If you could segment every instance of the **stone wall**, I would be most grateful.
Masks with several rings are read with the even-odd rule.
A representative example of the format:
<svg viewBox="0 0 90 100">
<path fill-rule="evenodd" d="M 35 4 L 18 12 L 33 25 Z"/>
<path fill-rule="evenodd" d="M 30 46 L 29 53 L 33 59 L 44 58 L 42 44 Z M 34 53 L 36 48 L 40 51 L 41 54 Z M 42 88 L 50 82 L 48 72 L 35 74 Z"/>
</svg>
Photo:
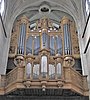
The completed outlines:
<svg viewBox="0 0 90 100">
<path fill-rule="evenodd" d="M 88 75 L 88 86 L 90 91 L 90 40 L 89 40 L 90 38 L 90 17 L 88 21 L 88 22 L 85 33 L 83 37 L 81 37 L 82 47 L 82 53 L 81 54 L 83 57 L 82 64 L 83 62 L 85 66 L 83 66 L 84 72 L 82 72 L 86 75 Z M 86 52 L 85 51 L 88 41 L 89 41 L 89 45 L 88 46 Z"/>
</svg>

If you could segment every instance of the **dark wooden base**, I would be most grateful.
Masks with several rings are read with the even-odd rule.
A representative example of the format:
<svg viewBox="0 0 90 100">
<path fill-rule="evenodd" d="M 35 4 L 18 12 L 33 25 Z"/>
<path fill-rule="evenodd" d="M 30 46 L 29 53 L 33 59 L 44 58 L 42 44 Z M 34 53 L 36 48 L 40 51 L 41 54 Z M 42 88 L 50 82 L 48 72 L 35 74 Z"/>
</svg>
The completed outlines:
<svg viewBox="0 0 90 100">
<path fill-rule="evenodd" d="M 14 96 L 9 95 L 5 96 L 0 96 L 0 100 L 89 100 L 89 97 L 81 96 L 65 96 L 67 97 L 61 96 Z"/>
<path fill-rule="evenodd" d="M 89 100 L 89 96 L 84 96 L 79 94 L 74 91 L 67 89 L 45 89 L 45 91 L 44 91 L 41 89 L 16 89 L 16 90 L 4 95 L 0 96 L 0 100 Z"/>
</svg>

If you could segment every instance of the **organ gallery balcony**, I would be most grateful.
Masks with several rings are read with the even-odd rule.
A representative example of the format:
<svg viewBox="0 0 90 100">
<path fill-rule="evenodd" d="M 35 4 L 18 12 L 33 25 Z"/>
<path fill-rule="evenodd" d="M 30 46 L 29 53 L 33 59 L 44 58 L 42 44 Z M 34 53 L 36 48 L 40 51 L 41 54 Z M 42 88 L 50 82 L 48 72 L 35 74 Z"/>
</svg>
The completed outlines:
<svg viewBox="0 0 90 100">
<path fill-rule="evenodd" d="M 0 95 L 7 94 L 11 93 L 18 90 L 19 89 L 42 89 L 42 91 L 44 91 L 48 89 L 53 89 L 60 90 L 64 89 L 72 91 L 81 95 L 88 96 L 87 78 L 87 76 L 84 76 L 82 75 L 73 68 L 75 63 L 74 64 L 74 60 L 72 56 L 67 56 L 63 57 L 56 55 L 58 56 L 52 57 L 51 58 L 47 55 L 43 56 L 34 58 L 36 57 L 29 55 L 25 57 L 21 55 L 17 55 L 15 59 L 16 68 L 15 66 L 15 68 L 5 75 L 0 75 Z M 43 52 L 47 52 L 45 49 Z M 44 64 L 43 62 L 44 60 Z"/>
<path fill-rule="evenodd" d="M 60 25 L 56 23 L 56 24 L 49 19 L 45 17 L 40 19 L 36 22 L 34 27 L 30 27 L 33 25 L 30 25 L 29 20 L 26 16 L 22 16 L 19 20 L 17 20 L 14 26 L 10 44 L 9 54 L 6 72 L 6 75 L 0 75 L 0 94 L 3 95 L 11 94 L 18 95 L 21 93 L 21 95 L 25 94 L 30 96 L 43 95 L 54 95 L 58 96 L 63 95 L 67 95 L 67 96 L 71 95 L 78 96 L 76 95 L 83 96 L 88 96 L 88 92 L 87 76 L 83 76 L 82 73 L 82 68 L 80 58 L 79 46 L 78 41 L 78 36 L 77 36 L 75 23 L 74 21 L 70 21 L 67 17 L 63 17 L 61 20 Z"/>
</svg>

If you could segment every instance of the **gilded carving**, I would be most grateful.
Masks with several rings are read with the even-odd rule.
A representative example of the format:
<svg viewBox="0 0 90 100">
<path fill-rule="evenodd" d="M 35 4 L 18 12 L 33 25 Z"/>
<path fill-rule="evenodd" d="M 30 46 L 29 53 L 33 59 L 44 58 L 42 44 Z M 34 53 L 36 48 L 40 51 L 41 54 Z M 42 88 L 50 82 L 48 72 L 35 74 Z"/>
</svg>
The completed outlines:
<svg viewBox="0 0 90 100">
<path fill-rule="evenodd" d="M 73 57 L 68 56 L 66 57 L 65 57 L 63 62 L 63 66 L 68 67 L 73 67 L 75 65 L 75 61 Z"/>
<path fill-rule="evenodd" d="M 75 22 L 71 22 L 71 28 L 70 26 L 71 33 L 72 45 L 73 54 L 78 54 L 79 56 L 80 53 L 78 40 L 78 34 L 76 30 Z"/>
<path fill-rule="evenodd" d="M 11 45 L 9 50 L 9 54 L 15 54 L 15 46 L 13 46 Z"/>
<path fill-rule="evenodd" d="M 22 83 L 26 86 L 24 87 L 30 88 L 31 84 L 31 81 L 27 80 Z"/>
<path fill-rule="evenodd" d="M 12 32 L 11 38 L 9 51 L 9 54 L 12 55 L 14 54 L 15 57 L 17 46 L 17 33 L 15 31 L 13 34 Z"/>
<path fill-rule="evenodd" d="M 57 82 L 58 87 L 60 88 L 64 86 L 64 81 L 60 80 Z"/>
<path fill-rule="evenodd" d="M 80 54 L 79 47 L 80 46 L 75 46 L 73 47 L 74 51 L 74 54 Z"/>
<path fill-rule="evenodd" d="M 20 55 L 17 55 L 15 59 L 14 58 L 14 63 L 17 67 L 21 67 L 25 66 L 25 64 L 24 57 Z"/>
</svg>

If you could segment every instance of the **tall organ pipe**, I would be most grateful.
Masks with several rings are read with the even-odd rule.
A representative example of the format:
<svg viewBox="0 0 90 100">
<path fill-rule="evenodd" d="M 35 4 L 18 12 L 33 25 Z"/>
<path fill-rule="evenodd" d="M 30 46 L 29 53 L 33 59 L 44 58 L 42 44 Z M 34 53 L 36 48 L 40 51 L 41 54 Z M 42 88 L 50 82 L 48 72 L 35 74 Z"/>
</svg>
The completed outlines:
<svg viewBox="0 0 90 100">
<path fill-rule="evenodd" d="M 71 55 L 72 54 L 71 45 L 71 38 L 70 31 L 70 27 L 68 23 L 65 23 L 63 26 L 63 32 L 64 36 L 63 34 L 64 38 L 64 54 L 67 55 Z"/>
<path fill-rule="evenodd" d="M 20 32 L 18 45 L 18 54 L 24 54 L 24 48 L 25 44 L 26 32 L 26 27 L 25 23 L 22 23 L 20 27 Z"/>
</svg>

